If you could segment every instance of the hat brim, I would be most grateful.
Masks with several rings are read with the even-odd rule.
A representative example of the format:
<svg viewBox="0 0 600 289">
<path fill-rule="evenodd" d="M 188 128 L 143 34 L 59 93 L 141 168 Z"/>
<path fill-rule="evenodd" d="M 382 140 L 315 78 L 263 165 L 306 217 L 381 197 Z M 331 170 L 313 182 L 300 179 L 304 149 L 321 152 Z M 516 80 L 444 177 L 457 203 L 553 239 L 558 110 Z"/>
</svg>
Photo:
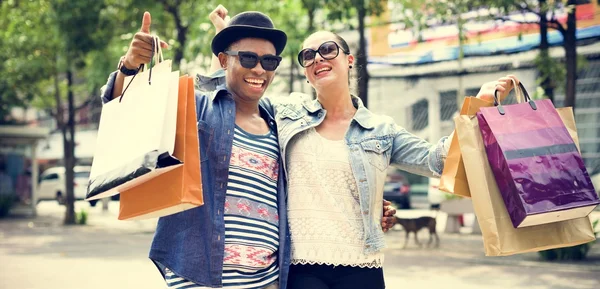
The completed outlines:
<svg viewBox="0 0 600 289">
<path fill-rule="evenodd" d="M 272 42 L 275 47 L 277 56 L 283 52 L 287 42 L 287 36 L 283 31 L 276 29 L 256 27 L 257 26 L 239 25 L 226 27 L 213 38 L 211 46 L 212 52 L 216 55 L 228 48 L 233 43 L 244 38 L 260 38 Z"/>
</svg>

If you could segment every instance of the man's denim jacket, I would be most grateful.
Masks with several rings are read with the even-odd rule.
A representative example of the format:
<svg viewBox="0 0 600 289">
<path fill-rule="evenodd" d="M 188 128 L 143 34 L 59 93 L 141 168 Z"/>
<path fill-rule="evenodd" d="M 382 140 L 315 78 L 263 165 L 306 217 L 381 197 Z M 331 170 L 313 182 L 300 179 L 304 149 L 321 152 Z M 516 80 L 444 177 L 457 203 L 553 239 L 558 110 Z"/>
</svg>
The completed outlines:
<svg viewBox="0 0 600 289">
<path fill-rule="evenodd" d="M 221 84 L 206 92 L 196 91 L 196 108 L 200 150 L 202 182 L 204 202 L 203 206 L 160 218 L 156 229 L 149 256 L 164 275 L 164 267 L 168 268 L 177 275 L 202 286 L 222 287 L 222 274 L 225 232 L 223 211 L 228 178 L 229 164 L 233 143 L 235 119 L 235 103 L 230 94 Z M 290 235 L 288 230 L 284 167 L 280 157 L 280 168 L 278 184 L 279 242 L 278 260 L 279 264 L 279 288 L 285 289 L 290 265 Z M 102 99 L 105 104 L 111 99 L 116 72 L 109 77 L 107 85 L 103 88 Z M 276 131 L 274 119 L 268 109 L 261 104 L 260 112 L 271 128 Z"/>
<path fill-rule="evenodd" d="M 433 145 L 409 132 L 396 124 L 391 117 L 374 114 L 364 106 L 359 98 L 353 96 L 352 100 L 357 111 L 344 138 L 350 150 L 350 163 L 359 192 L 359 201 L 363 216 L 363 222 L 365 231 L 364 250 L 367 254 L 377 252 L 385 247 L 384 235 L 380 223 L 383 211 L 382 203 L 383 199 L 383 191 L 388 165 L 393 164 L 405 171 L 429 177 L 435 177 L 441 175 L 448 150 L 450 141 L 446 141 L 449 137 L 443 137 L 437 144 Z M 324 119 L 327 112 L 317 100 L 313 100 L 310 96 L 298 93 L 293 93 L 288 97 L 269 98 L 263 97 L 261 103 L 270 108 L 277 124 L 280 149 L 280 153 L 286 165 L 289 161 L 286 157 L 286 149 L 296 135 L 311 128 L 318 126 Z M 225 82 L 223 73 L 218 71 L 212 77 L 203 77 L 203 85 L 210 87 L 217 86 Z"/>
</svg>

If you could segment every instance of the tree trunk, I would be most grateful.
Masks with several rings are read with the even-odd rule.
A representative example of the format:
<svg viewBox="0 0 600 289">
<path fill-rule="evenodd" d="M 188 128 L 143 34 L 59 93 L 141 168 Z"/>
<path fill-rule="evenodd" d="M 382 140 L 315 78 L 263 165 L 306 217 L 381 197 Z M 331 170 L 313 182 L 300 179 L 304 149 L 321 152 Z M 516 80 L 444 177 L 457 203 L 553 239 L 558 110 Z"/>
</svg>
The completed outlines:
<svg viewBox="0 0 600 289">
<path fill-rule="evenodd" d="M 465 97 L 465 93 L 463 77 L 464 71 L 463 67 L 464 53 L 464 39 L 465 41 L 464 32 L 464 21 L 460 15 L 460 13 L 456 13 L 459 15 L 457 23 L 458 27 L 458 59 L 457 58 L 458 66 L 458 81 L 457 96 L 456 94 L 457 100 L 457 106 L 458 112 L 462 107 L 463 101 Z"/>
<path fill-rule="evenodd" d="M 290 95 L 294 90 L 294 85 L 295 77 L 294 79 L 295 69 L 295 57 L 294 52 L 290 52 L 290 62 L 289 81 L 289 89 Z"/>
<path fill-rule="evenodd" d="M 171 14 L 174 20 L 176 26 L 177 34 L 177 45 L 174 51 L 174 56 L 173 60 L 175 65 L 179 67 L 184 56 L 184 52 L 185 46 L 187 40 L 187 36 L 188 26 L 183 25 L 178 9 L 180 8 L 175 5 L 170 5 L 163 1 L 163 6 L 167 12 Z"/>
<path fill-rule="evenodd" d="M 576 86 L 577 73 L 576 68 L 577 70 L 576 33 L 576 0 L 568 0 L 569 11 L 566 26 L 566 31 L 564 34 L 564 46 L 566 57 L 566 69 L 567 73 L 566 94 L 564 106 L 571 107 L 575 110 Z"/>
<path fill-rule="evenodd" d="M 175 64 L 179 67 L 184 56 L 185 42 L 186 44 L 187 38 L 187 27 L 178 25 L 177 27 L 177 31 L 178 47 L 175 49 L 174 54 L 174 60 Z"/>
<path fill-rule="evenodd" d="M 75 116 L 74 102 L 73 87 L 73 77 L 70 65 L 66 72 L 68 92 L 68 118 L 66 126 L 63 126 L 62 130 L 63 134 L 64 154 L 66 200 L 66 210 L 64 224 L 69 225 L 76 223 L 74 205 L 75 200 L 74 191 L 74 173 L 73 169 L 75 162 L 74 150 L 75 124 L 74 118 Z"/>
<path fill-rule="evenodd" d="M 302 2 L 304 6 L 304 7 L 307 11 L 308 18 L 308 22 L 307 33 L 310 33 L 309 34 L 314 32 L 314 20 L 317 3 L 317 1 L 313 0 L 303 0 Z M 311 89 L 312 93 L 311 92 L 312 98 L 312 99 L 316 99 L 317 97 L 315 89 Z M 302 89 L 304 86 L 302 83 L 301 85 Z M 301 90 L 304 91 L 304 89 Z"/>
<path fill-rule="evenodd" d="M 307 32 L 309 33 L 313 33 L 314 31 L 314 16 L 316 7 L 304 7 L 307 8 L 308 14 L 308 27 Z"/>
<path fill-rule="evenodd" d="M 357 55 L 357 69 L 359 77 L 358 82 L 358 91 L 359 97 L 362 101 L 365 106 L 368 107 L 368 88 L 369 76 L 367 68 L 366 42 L 365 35 L 365 25 L 366 9 L 365 4 L 363 0 L 360 0 L 358 6 L 358 18 L 359 26 L 358 24 L 359 34 L 359 47 Z"/>
<path fill-rule="evenodd" d="M 548 32 L 548 20 L 547 18 L 548 8 L 546 4 L 546 0 L 540 0 L 539 4 L 540 6 L 540 44 L 539 51 L 540 49 L 540 54 L 544 62 L 550 61 L 549 51 Z M 554 84 L 548 72 L 538 71 L 538 76 L 542 78 L 541 85 L 544 90 L 544 94 L 554 103 Z"/>
</svg>

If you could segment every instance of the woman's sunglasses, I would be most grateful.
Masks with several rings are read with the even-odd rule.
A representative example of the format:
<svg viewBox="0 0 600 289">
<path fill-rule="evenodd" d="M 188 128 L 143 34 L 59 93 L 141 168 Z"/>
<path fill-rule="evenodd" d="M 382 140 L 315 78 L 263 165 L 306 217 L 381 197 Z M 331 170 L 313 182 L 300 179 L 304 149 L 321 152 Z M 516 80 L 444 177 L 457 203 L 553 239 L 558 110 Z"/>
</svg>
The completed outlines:
<svg viewBox="0 0 600 289">
<path fill-rule="evenodd" d="M 252 69 L 258 65 L 259 61 L 264 70 L 269 71 L 275 71 L 279 65 L 282 59 L 280 56 L 272 55 L 268 54 L 259 57 L 256 53 L 247 51 L 225 51 L 225 54 L 232 56 L 238 56 L 241 66 L 248 69 Z"/>
<path fill-rule="evenodd" d="M 314 64 L 317 52 L 323 59 L 327 60 L 331 60 L 335 58 L 339 55 L 339 51 L 342 50 L 342 52 L 346 54 L 350 54 L 350 52 L 346 51 L 342 48 L 334 41 L 327 41 L 320 45 L 318 49 L 316 50 L 310 48 L 306 48 L 300 51 L 298 55 L 298 61 L 301 66 L 305 68 L 310 66 Z"/>
</svg>

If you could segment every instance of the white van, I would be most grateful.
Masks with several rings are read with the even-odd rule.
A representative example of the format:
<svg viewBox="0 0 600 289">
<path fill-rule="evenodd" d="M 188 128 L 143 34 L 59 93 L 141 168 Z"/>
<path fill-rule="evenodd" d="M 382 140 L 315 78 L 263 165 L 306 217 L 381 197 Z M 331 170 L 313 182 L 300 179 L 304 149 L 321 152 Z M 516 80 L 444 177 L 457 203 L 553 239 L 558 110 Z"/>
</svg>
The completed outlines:
<svg viewBox="0 0 600 289">
<path fill-rule="evenodd" d="M 59 204 L 64 204 L 66 200 L 66 194 L 65 167 L 54 167 L 48 169 L 41 174 L 38 189 L 38 201 L 55 200 L 59 202 Z M 81 200 L 85 199 L 87 193 L 87 189 L 91 167 L 89 166 L 74 166 L 74 194 L 75 200 Z M 95 206 L 98 200 L 94 200 L 89 202 L 91 206 Z"/>
</svg>

